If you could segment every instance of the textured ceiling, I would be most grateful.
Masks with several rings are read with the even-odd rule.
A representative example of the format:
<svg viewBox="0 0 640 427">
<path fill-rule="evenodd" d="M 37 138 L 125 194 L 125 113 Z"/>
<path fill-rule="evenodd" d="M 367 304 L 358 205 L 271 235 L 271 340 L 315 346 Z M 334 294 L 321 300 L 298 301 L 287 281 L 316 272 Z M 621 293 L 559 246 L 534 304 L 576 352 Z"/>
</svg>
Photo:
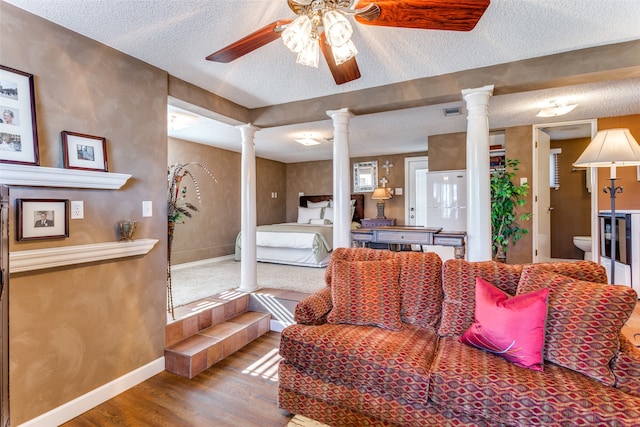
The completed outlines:
<svg viewBox="0 0 640 427">
<path fill-rule="evenodd" d="M 203 59 L 209 54 L 275 20 L 295 18 L 284 0 L 183 0 L 4 0 L 165 70 L 170 74 L 248 108 L 255 108 L 377 87 L 390 84 L 586 48 L 640 39 L 640 0 L 493 0 L 474 30 L 468 33 L 375 27 L 355 24 L 353 40 L 359 51 L 357 58 L 362 78 L 340 86 L 336 86 L 324 61 L 317 70 L 295 64 L 295 56 L 278 40 L 229 64 L 214 63 Z M 568 121 L 625 114 L 640 113 L 640 76 L 629 79 L 493 96 L 490 105 L 490 127 L 497 128 L 516 125 Z M 463 106 L 463 101 L 354 117 L 350 125 L 350 149 L 353 156 L 424 151 L 428 135 L 460 131 L 466 128 L 465 115 L 444 118 L 441 109 L 452 105 Z M 328 120 L 269 128 L 256 132 L 256 152 L 259 156 L 289 162 L 331 158 L 331 144 L 305 148 L 292 141 L 306 131 L 327 138 L 331 137 L 332 123 Z M 240 134 L 232 127 L 201 118 L 195 128 L 169 133 L 174 136 L 240 151 Z M 536 112 L 553 100 L 581 104 L 565 117 L 542 120 L 535 117 Z"/>
</svg>

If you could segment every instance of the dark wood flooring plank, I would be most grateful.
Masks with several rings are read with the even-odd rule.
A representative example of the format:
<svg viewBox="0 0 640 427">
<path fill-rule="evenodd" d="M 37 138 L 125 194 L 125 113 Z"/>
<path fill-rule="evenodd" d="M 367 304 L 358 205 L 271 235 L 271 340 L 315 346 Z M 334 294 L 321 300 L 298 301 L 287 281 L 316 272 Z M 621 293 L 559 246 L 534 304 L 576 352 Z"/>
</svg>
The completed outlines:
<svg viewBox="0 0 640 427">
<path fill-rule="evenodd" d="M 277 408 L 277 383 L 274 369 L 277 357 L 280 333 L 269 332 L 217 364 L 190 380 L 165 371 L 75 418 L 62 426 L 69 427 L 121 426 L 126 427 L 182 427 L 200 426 L 231 427 L 284 427 L 293 416 Z M 269 379 L 267 372 L 274 373 Z M 257 364 L 263 358 L 265 363 Z M 253 365 L 257 369 L 249 370 Z"/>
</svg>

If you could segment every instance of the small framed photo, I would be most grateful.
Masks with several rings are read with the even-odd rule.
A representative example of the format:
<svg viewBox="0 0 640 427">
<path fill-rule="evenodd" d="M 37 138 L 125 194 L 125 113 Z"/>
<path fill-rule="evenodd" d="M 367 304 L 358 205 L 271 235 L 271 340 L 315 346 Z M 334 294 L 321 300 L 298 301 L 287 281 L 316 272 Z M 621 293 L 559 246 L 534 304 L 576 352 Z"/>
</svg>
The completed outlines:
<svg viewBox="0 0 640 427">
<path fill-rule="evenodd" d="M 22 241 L 30 240 L 51 239 L 65 238 L 69 237 L 69 200 L 59 199 L 16 199 L 17 231 L 17 240 Z"/>
<path fill-rule="evenodd" d="M 0 162 L 31 165 L 39 166 L 39 157 L 34 94 L 34 80 L 33 75 L 0 65 Z"/>
<path fill-rule="evenodd" d="M 64 167 L 70 169 L 76 169 L 100 171 L 108 171 L 106 148 L 106 138 L 65 131 L 62 131 L 62 145 L 63 151 Z"/>
</svg>

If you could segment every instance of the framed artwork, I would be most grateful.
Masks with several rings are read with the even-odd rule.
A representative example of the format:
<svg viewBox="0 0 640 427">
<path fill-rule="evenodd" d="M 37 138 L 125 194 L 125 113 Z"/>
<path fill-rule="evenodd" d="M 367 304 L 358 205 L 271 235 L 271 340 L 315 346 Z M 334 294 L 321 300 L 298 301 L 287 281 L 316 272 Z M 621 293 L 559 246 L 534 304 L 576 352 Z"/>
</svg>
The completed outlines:
<svg viewBox="0 0 640 427">
<path fill-rule="evenodd" d="M 30 240 L 51 239 L 65 238 L 69 237 L 69 200 L 59 199 L 16 199 L 17 231 L 17 240 L 22 241 Z"/>
<path fill-rule="evenodd" d="M 39 157 L 34 94 L 34 82 L 33 75 L 0 65 L 0 162 L 31 165 L 39 165 Z"/>
<path fill-rule="evenodd" d="M 106 148 L 106 138 L 88 135 L 66 131 L 62 131 L 62 138 L 64 167 L 70 169 L 76 169 L 100 171 L 108 171 Z"/>
</svg>

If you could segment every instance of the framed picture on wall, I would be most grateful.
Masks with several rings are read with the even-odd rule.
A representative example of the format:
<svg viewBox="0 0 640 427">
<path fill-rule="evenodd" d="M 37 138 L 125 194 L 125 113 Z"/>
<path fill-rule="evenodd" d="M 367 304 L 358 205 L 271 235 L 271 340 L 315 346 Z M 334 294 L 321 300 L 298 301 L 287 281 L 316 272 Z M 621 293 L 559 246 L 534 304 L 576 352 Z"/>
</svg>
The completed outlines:
<svg viewBox="0 0 640 427">
<path fill-rule="evenodd" d="M 33 75 L 4 66 L 0 65 L 0 162 L 31 165 L 39 165 L 39 156 L 35 108 Z"/>
<path fill-rule="evenodd" d="M 16 208 L 17 240 L 22 241 L 30 240 L 51 239 L 65 238 L 69 237 L 69 200 L 59 199 L 16 199 Z"/>
<path fill-rule="evenodd" d="M 70 169 L 76 169 L 100 171 L 108 171 L 107 157 L 106 152 L 106 139 L 102 137 L 88 135 L 66 131 L 62 131 L 62 140 L 64 167 Z"/>
</svg>

